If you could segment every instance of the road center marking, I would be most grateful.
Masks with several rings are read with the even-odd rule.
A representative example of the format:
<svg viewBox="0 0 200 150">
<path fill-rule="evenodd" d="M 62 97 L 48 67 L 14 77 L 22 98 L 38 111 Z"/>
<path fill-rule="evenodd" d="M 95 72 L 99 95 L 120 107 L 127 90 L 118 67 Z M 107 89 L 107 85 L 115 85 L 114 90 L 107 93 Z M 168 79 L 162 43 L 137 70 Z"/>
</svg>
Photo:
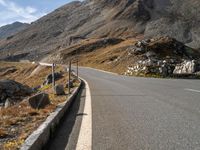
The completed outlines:
<svg viewBox="0 0 200 150">
<path fill-rule="evenodd" d="M 83 115 L 80 131 L 77 144 L 76 146 L 76 150 L 91 150 L 92 148 L 92 114 L 91 99 L 91 95 L 89 86 L 87 82 L 88 81 L 86 81 L 82 79 L 85 82 L 86 86 L 86 95 L 85 102 L 84 111 L 83 113 L 88 115 Z"/>
<path fill-rule="evenodd" d="M 189 91 L 194 92 L 200 93 L 200 91 L 199 90 L 191 89 L 186 88 L 185 90 Z"/>
</svg>

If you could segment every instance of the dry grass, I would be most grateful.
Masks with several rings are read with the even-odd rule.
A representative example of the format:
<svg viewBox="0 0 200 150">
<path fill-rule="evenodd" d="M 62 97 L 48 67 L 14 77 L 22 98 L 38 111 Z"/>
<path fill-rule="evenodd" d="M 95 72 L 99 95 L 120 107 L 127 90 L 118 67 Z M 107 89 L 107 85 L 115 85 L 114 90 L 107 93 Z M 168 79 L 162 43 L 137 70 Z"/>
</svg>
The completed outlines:
<svg viewBox="0 0 200 150">
<path fill-rule="evenodd" d="M 4 150 L 10 149 L 14 150 L 19 148 L 20 146 L 24 141 L 34 130 L 38 128 L 41 123 L 47 118 L 50 113 L 54 111 L 58 104 L 62 103 L 62 102 L 66 101 L 67 97 L 67 95 L 58 96 L 54 95 L 53 91 L 52 90 L 52 84 L 45 86 L 39 90 L 48 93 L 50 98 L 51 104 L 46 107 L 45 109 L 37 110 L 31 108 L 26 100 L 23 101 L 13 106 L 6 109 L 2 108 L 0 111 L 0 149 L 6 149 Z M 0 68 L 7 67 L 13 67 L 17 68 L 17 71 L 13 73 L 7 74 L 6 77 L 0 76 L 0 79 L 10 79 L 15 80 L 21 83 L 23 83 L 31 87 L 34 87 L 42 84 L 46 76 L 51 73 L 51 68 L 47 67 L 42 67 L 39 72 L 34 75 L 35 76 L 30 76 L 32 72 L 37 66 L 35 65 L 30 64 L 26 65 L 22 63 L 14 63 L 0 62 Z M 56 84 L 62 84 L 67 83 L 67 79 L 68 77 L 67 73 L 64 73 L 62 78 L 56 81 Z M 58 72 L 63 71 L 62 67 L 58 66 L 55 71 Z M 67 94 L 67 88 L 66 90 L 65 88 L 66 92 Z M 76 84 L 78 85 L 78 81 Z M 23 74 L 20 76 L 18 75 Z"/>
<path fill-rule="evenodd" d="M 127 57 L 127 50 L 126 52 L 127 47 L 128 47 L 134 44 L 137 40 L 135 39 L 129 39 L 117 44 L 112 46 L 108 46 L 100 49 L 98 49 L 92 52 L 88 53 L 84 55 L 79 56 L 80 60 L 80 65 L 84 66 L 88 66 L 91 67 L 108 71 L 111 71 L 120 74 L 123 72 L 125 72 L 125 70 L 130 62 Z M 116 60 L 119 59 L 118 61 Z"/>
<path fill-rule="evenodd" d="M 0 62 L 0 69 L 13 68 L 17 70 L 14 72 L 9 73 L 5 75 L 4 74 L 3 75 L 1 71 L 0 75 L 0 79 L 12 79 L 19 82 L 24 81 L 24 79 L 26 79 L 30 74 L 37 66 L 38 65 L 34 65 L 30 63 L 31 64 L 23 63 L 7 62 Z"/>
</svg>

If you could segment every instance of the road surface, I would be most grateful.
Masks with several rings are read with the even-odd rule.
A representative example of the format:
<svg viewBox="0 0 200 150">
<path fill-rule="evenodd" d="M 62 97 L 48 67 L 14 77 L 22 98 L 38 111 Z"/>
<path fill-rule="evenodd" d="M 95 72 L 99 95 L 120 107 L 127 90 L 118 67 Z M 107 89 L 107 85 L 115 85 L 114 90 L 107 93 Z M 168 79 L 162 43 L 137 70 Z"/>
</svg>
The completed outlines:
<svg viewBox="0 0 200 150">
<path fill-rule="evenodd" d="M 53 150 L 57 149 L 62 150 L 62 149 L 73 150 L 80 146 L 78 141 L 81 139 L 91 141 L 92 146 L 87 149 L 100 150 L 181 150 L 200 150 L 200 80 L 166 79 L 141 78 L 120 76 L 99 71 L 87 68 L 81 68 L 79 73 L 81 77 L 85 79 L 89 84 L 91 96 L 91 104 L 87 102 L 87 97 L 85 87 L 77 98 L 70 111 L 63 121 L 56 135 L 48 144 L 48 148 Z M 88 106 L 91 105 L 91 127 L 85 123 L 84 118 L 85 117 L 90 115 L 84 112 L 86 102 Z M 87 130 L 91 137 L 86 133 L 83 137 L 82 130 Z"/>
</svg>

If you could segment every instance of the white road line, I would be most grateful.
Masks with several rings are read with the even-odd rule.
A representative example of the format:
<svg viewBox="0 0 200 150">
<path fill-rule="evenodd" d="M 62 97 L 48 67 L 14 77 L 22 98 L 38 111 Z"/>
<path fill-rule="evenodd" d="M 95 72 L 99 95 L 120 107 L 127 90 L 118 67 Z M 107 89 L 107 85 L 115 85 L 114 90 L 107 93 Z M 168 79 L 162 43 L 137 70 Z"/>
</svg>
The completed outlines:
<svg viewBox="0 0 200 150">
<path fill-rule="evenodd" d="M 86 81 L 82 79 L 85 82 L 86 86 L 86 96 L 85 101 L 84 112 L 82 112 L 86 115 L 83 115 L 82 122 L 79 135 L 78 140 L 76 147 L 76 150 L 91 150 L 92 148 L 92 114 L 91 99 L 91 95 L 89 86 L 87 82 L 88 81 Z"/>
<path fill-rule="evenodd" d="M 200 91 L 199 90 L 191 89 L 186 88 L 185 90 L 189 91 L 194 92 L 200 93 Z"/>
</svg>

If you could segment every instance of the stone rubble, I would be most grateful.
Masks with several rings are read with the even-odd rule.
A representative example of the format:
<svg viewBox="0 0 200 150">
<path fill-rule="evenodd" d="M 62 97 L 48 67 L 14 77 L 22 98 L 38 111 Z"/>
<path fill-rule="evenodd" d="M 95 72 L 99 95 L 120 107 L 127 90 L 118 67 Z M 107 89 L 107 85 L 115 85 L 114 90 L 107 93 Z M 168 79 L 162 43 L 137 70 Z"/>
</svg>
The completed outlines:
<svg viewBox="0 0 200 150">
<path fill-rule="evenodd" d="M 194 52 L 189 48 L 177 41 L 168 37 L 160 37 L 162 38 L 154 39 L 150 39 L 138 41 L 135 45 L 131 46 L 127 49 L 128 53 L 129 58 L 130 57 L 134 56 L 139 58 L 138 61 L 135 61 L 134 64 L 128 66 L 125 75 L 154 74 L 160 75 L 163 76 L 171 76 L 177 74 L 193 74 L 199 71 L 200 71 L 200 59 L 194 57 L 196 57 Z M 156 41 L 160 41 L 158 42 L 156 43 Z"/>
</svg>

